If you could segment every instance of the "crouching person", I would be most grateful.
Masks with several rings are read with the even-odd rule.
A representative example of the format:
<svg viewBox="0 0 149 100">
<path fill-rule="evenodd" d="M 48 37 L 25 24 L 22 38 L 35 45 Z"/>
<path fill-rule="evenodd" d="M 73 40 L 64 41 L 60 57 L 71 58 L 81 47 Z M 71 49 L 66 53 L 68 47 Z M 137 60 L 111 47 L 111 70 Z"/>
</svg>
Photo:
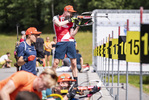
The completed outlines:
<svg viewBox="0 0 149 100">
<path fill-rule="evenodd" d="M 29 72 L 25 71 L 19 71 L 13 74 L 9 77 L 1 81 L 0 82 L 0 100 L 15 100 L 16 96 L 19 93 L 17 92 L 23 91 L 27 91 L 36 93 L 40 98 L 41 99 L 42 97 L 42 95 L 41 91 L 43 90 L 47 90 L 45 89 L 50 88 L 55 85 L 56 85 L 57 80 L 57 76 L 55 71 L 52 69 L 47 69 L 49 68 L 45 69 L 39 76 L 36 76 Z"/>
<path fill-rule="evenodd" d="M 59 94 L 63 96 L 64 100 L 78 100 L 73 97 L 77 94 L 75 92 L 73 93 L 74 92 L 69 93 L 68 91 L 71 85 L 73 84 L 71 83 L 77 80 L 73 80 L 69 74 L 65 73 L 62 74 L 58 76 L 58 80 L 57 83 L 58 81 L 58 86 L 51 89 L 48 89 L 44 91 L 42 91 L 43 95 L 48 96 L 51 94 Z M 43 97 L 44 99 L 51 100 L 60 100 L 60 98 L 47 98 Z"/>
<path fill-rule="evenodd" d="M 0 57 L 0 65 L 2 65 L 2 68 L 10 68 L 11 66 L 11 64 L 9 64 L 13 61 L 9 59 L 9 58 L 11 54 L 8 52 L 6 54 Z"/>
</svg>

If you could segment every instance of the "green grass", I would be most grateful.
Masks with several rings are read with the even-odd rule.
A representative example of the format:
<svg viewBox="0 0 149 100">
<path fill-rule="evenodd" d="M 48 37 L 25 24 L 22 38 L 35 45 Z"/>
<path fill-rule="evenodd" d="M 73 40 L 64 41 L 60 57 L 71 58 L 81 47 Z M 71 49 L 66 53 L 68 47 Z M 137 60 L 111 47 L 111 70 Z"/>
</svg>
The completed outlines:
<svg viewBox="0 0 149 100">
<path fill-rule="evenodd" d="M 93 64 L 92 63 L 92 33 L 88 31 L 86 32 L 78 32 L 76 36 L 75 37 L 75 38 L 77 42 L 77 49 L 79 49 L 79 50 L 82 55 L 84 62 L 85 63 Z M 13 60 L 12 66 L 15 62 L 15 60 L 13 54 L 15 48 L 15 44 L 17 39 L 17 36 L 15 35 L 11 35 L 11 33 L 7 33 L 9 34 L 1 34 L 0 37 L 0 56 L 4 55 L 6 52 L 10 52 L 11 54 L 11 55 L 10 59 Z M 131 75 L 129 75 L 129 83 L 134 86 L 138 88 L 139 88 L 139 76 Z M 144 91 L 149 94 L 149 76 L 143 76 L 143 91 Z M 55 34 L 45 33 L 40 36 L 45 40 L 45 39 L 48 35 L 50 37 L 50 41 L 52 41 L 52 37 L 56 35 Z M 120 83 L 126 83 L 126 76 L 121 75 L 120 78 Z M 117 82 L 117 76 L 114 77 L 114 82 Z M 21 37 L 20 35 L 19 38 Z M 61 61 L 60 64 L 61 66 Z M 111 79 L 110 80 L 111 82 Z"/>
<path fill-rule="evenodd" d="M 13 60 L 13 64 L 15 60 L 13 56 L 13 52 L 15 48 L 15 43 L 17 39 L 17 37 L 12 35 L 9 36 L 5 35 L 0 35 L 0 56 L 4 55 L 5 54 L 7 53 L 5 52 L 10 52 L 11 54 L 11 55 L 10 59 Z"/>
<path fill-rule="evenodd" d="M 140 76 L 138 75 L 129 75 L 128 80 L 129 84 L 130 84 L 135 87 L 139 89 L 140 87 L 140 83 L 139 85 L 140 81 Z M 149 75 L 144 75 L 143 78 L 143 91 L 148 94 L 149 94 Z M 126 83 L 126 75 L 120 75 L 120 77 L 119 82 L 122 83 Z M 114 76 L 114 83 L 117 83 L 117 76 Z M 110 82 L 112 82 L 112 75 L 110 78 Z M 106 78 L 107 83 L 108 82 L 108 78 Z"/>
<path fill-rule="evenodd" d="M 84 60 L 84 63 L 88 63 L 91 64 L 92 60 L 92 33 L 90 32 L 78 32 L 75 39 L 77 40 L 77 49 L 79 49 L 80 53 L 81 53 Z M 12 67 L 15 62 L 15 60 L 13 54 L 15 48 L 15 44 L 17 40 L 17 35 L 10 35 L 13 33 L 3 34 L 5 33 L 1 34 L 0 35 L 0 56 L 4 55 L 5 54 L 7 53 L 5 52 L 10 52 L 11 54 L 10 59 L 13 60 L 12 65 Z M 55 34 L 46 33 L 42 33 L 44 34 L 41 34 L 41 37 L 45 40 L 48 35 L 50 37 L 50 41 L 52 41 L 53 36 L 55 36 Z M 21 38 L 21 35 L 18 37 Z"/>
<path fill-rule="evenodd" d="M 76 38 L 75 38 L 77 42 L 77 48 L 82 56 L 83 58 L 84 63 L 87 63 L 92 64 L 92 33 L 88 31 L 89 32 L 81 32 L 77 33 Z"/>
</svg>

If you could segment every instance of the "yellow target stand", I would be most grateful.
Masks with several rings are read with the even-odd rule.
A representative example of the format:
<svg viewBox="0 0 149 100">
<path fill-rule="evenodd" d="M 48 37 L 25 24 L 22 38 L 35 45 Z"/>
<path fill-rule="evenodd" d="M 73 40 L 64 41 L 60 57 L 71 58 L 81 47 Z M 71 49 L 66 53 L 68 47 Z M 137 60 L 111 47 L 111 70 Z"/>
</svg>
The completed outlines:
<svg viewBox="0 0 149 100">
<path fill-rule="evenodd" d="M 140 55 L 141 59 L 140 57 L 141 61 L 139 62 L 144 63 L 149 63 L 149 59 L 148 61 L 149 57 L 149 24 L 141 24 L 141 32 L 140 41 L 141 39 L 140 46 L 140 53 L 141 57 Z"/>
<path fill-rule="evenodd" d="M 98 46 L 98 49 L 97 56 L 100 56 L 100 46 Z"/>
<path fill-rule="evenodd" d="M 136 31 L 127 31 L 126 42 L 127 43 L 126 46 L 126 61 L 129 62 L 140 62 L 140 32 Z"/>
<path fill-rule="evenodd" d="M 101 45 L 101 49 L 100 47 L 101 51 L 100 53 L 101 57 L 104 57 L 103 52 L 104 54 L 103 47 L 105 46 Z"/>
<path fill-rule="evenodd" d="M 108 58 L 109 58 L 109 42 L 107 42 L 105 48 L 105 57 Z"/>
<path fill-rule="evenodd" d="M 108 54 L 109 58 L 112 58 L 112 41 L 109 41 L 109 45 L 108 49 L 109 47 L 108 51 L 109 55 Z"/>
<path fill-rule="evenodd" d="M 94 50 L 94 56 L 97 56 L 97 46 Z"/>
<path fill-rule="evenodd" d="M 121 60 L 126 60 L 126 36 L 119 36 L 119 41 L 118 39 L 119 44 L 118 51 L 118 59 Z"/>
<path fill-rule="evenodd" d="M 98 54 L 98 45 L 96 48 L 96 57 Z"/>
<path fill-rule="evenodd" d="M 112 52 L 112 59 L 118 59 L 118 39 L 112 39 L 112 50 L 111 48 Z"/>
<path fill-rule="evenodd" d="M 99 45 L 97 48 L 97 56 L 99 56 Z"/>
</svg>

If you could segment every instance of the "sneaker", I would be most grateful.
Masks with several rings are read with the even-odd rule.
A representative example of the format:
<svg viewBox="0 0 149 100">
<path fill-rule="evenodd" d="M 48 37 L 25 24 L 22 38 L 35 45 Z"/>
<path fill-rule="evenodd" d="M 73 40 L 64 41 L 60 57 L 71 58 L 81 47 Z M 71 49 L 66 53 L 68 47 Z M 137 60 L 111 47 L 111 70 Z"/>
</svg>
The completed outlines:
<svg viewBox="0 0 149 100">
<path fill-rule="evenodd" d="M 43 67 L 45 67 L 45 63 L 43 63 Z"/>
</svg>

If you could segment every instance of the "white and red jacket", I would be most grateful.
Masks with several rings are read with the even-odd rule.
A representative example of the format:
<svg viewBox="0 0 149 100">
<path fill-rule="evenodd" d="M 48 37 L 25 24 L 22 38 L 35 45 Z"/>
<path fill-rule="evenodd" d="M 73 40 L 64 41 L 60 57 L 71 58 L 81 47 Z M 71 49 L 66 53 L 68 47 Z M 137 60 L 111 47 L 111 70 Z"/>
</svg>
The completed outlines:
<svg viewBox="0 0 149 100">
<path fill-rule="evenodd" d="M 72 22 L 68 23 L 67 24 L 60 27 L 59 27 L 54 24 L 55 33 L 57 38 L 57 42 L 63 42 L 70 41 L 74 41 L 74 39 L 75 38 L 71 37 L 70 32 L 70 28 L 72 28 L 73 24 Z M 59 20 L 60 22 L 65 20 L 65 17 L 59 16 L 54 16 L 53 18 L 53 22 L 55 20 Z"/>
</svg>

